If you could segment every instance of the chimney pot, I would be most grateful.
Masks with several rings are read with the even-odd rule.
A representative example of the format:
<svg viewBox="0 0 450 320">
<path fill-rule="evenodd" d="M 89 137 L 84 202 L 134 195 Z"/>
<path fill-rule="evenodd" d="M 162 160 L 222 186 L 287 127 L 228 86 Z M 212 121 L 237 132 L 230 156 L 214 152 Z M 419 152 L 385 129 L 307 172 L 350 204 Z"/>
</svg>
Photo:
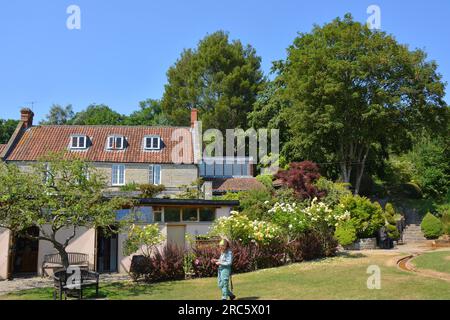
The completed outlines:
<svg viewBox="0 0 450 320">
<path fill-rule="evenodd" d="M 31 109 L 27 108 L 22 108 L 21 111 L 21 120 L 24 124 L 24 126 L 26 129 L 32 127 L 34 114 Z"/>
<path fill-rule="evenodd" d="M 198 120 L 198 109 L 195 108 L 191 110 L 191 127 L 192 129 L 195 125 L 195 124 Z"/>
</svg>

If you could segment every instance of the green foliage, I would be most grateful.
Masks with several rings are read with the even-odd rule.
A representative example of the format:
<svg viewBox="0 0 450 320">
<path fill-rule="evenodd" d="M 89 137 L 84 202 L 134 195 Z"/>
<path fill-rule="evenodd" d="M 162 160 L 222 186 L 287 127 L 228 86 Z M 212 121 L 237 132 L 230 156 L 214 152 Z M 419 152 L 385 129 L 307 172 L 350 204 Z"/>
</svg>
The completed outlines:
<svg viewBox="0 0 450 320">
<path fill-rule="evenodd" d="M 142 185 L 139 185 L 139 189 L 141 192 L 141 197 L 144 198 L 153 198 L 158 194 L 166 190 L 165 186 L 163 185 L 144 184 L 140 184 Z"/>
<path fill-rule="evenodd" d="M 443 226 L 441 221 L 437 217 L 430 213 L 427 213 L 423 220 L 422 219 L 421 228 L 425 237 L 428 239 L 435 239 L 442 235 L 443 231 Z"/>
<path fill-rule="evenodd" d="M 140 102 L 139 105 L 140 109 L 132 113 L 125 119 L 124 123 L 127 125 L 142 125 L 146 126 L 159 125 L 169 125 L 169 121 L 162 112 L 160 100 L 148 99 Z"/>
<path fill-rule="evenodd" d="M 7 143 L 17 127 L 19 121 L 15 120 L 6 120 L 0 119 L 0 144 L 5 144 Z"/>
<path fill-rule="evenodd" d="M 40 122 L 40 124 L 45 125 L 64 125 L 68 124 L 73 120 L 74 114 L 73 109 L 71 104 L 67 105 L 64 107 L 58 104 L 53 104 L 49 112 L 46 116 L 45 119 Z"/>
<path fill-rule="evenodd" d="M 244 243 L 256 242 L 264 244 L 277 240 L 280 235 L 281 230 L 278 226 L 270 222 L 265 221 L 251 220 L 244 214 L 233 211 L 229 217 L 219 217 L 213 224 L 210 231 L 210 236 L 224 236 L 231 240 L 235 240 Z"/>
<path fill-rule="evenodd" d="M 385 220 L 383 216 L 383 211 L 381 207 L 378 203 L 373 203 L 366 197 L 355 196 L 349 195 L 342 198 L 339 205 L 334 209 L 339 215 L 349 211 L 351 221 L 356 231 L 358 239 L 374 237 L 379 229 L 381 227 L 385 224 Z"/>
<path fill-rule="evenodd" d="M 253 190 L 249 190 L 244 192 L 239 192 L 239 197 L 241 212 L 246 215 L 251 219 L 255 219 L 260 220 L 264 218 L 271 206 L 272 201 L 272 197 L 271 193 L 266 190 L 257 189 Z"/>
<path fill-rule="evenodd" d="M 125 192 L 130 192 L 137 191 L 139 188 L 139 184 L 138 184 L 135 182 L 130 182 L 132 183 L 127 183 L 127 184 L 120 187 L 120 191 Z"/>
<path fill-rule="evenodd" d="M 184 190 L 176 196 L 179 199 L 204 199 L 204 193 L 202 189 L 202 187 L 204 183 L 203 179 L 199 178 L 200 179 L 197 179 L 189 185 L 181 185 L 179 189 Z"/>
<path fill-rule="evenodd" d="M 199 115 L 205 129 L 214 128 L 221 130 L 238 127 L 247 128 L 247 113 L 251 111 L 252 106 L 256 99 L 258 92 L 263 88 L 264 80 L 260 65 L 262 59 L 256 55 L 256 50 L 249 45 L 245 46 L 238 40 L 230 42 L 228 34 L 222 31 L 218 31 L 207 36 L 200 41 L 196 49 L 186 49 L 176 63 L 167 72 L 168 81 L 162 100 L 162 108 L 174 125 L 189 125 L 191 108 L 199 108 Z"/>
<path fill-rule="evenodd" d="M 267 190 L 271 190 L 273 189 L 273 185 L 272 180 L 273 182 L 273 176 L 268 174 L 264 174 L 256 176 L 256 180 L 263 184 L 266 188 Z"/>
<path fill-rule="evenodd" d="M 112 110 L 109 106 L 101 104 L 99 105 L 93 104 L 88 106 L 86 110 L 76 113 L 70 124 L 77 125 L 123 125 L 124 123 L 125 116 L 122 115 Z"/>
<path fill-rule="evenodd" d="M 290 161 L 299 161 L 305 159 L 318 162 L 331 162 L 340 164 L 339 169 L 344 182 L 354 182 L 355 192 L 359 192 L 359 184 L 365 171 L 367 159 L 385 159 L 388 154 L 386 150 L 400 152 L 411 148 L 411 138 L 418 128 L 426 128 L 438 135 L 448 123 L 448 109 L 443 99 L 445 85 L 435 63 L 427 61 L 426 54 L 420 50 L 410 51 L 407 46 L 398 43 L 394 37 L 382 32 L 368 30 L 366 25 L 355 21 L 349 14 L 342 19 L 336 19 L 322 26 L 315 26 L 311 32 L 300 34 L 289 48 L 286 60 L 275 63 L 274 68 L 278 74 L 274 82 L 276 88 L 271 90 L 255 108 L 255 114 L 248 116 L 261 127 L 283 122 L 287 129 L 287 136 L 283 138 L 282 154 Z"/>
<path fill-rule="evenodd" d="M 445 212 L 441 217 L 441 221 L 443 228 L 443 233 L 447 235 L 450 235 L 450 210 L 449 212 Z"/>
<path fill-rule="evenodd" d="M 349 183 L 334 182 L 325 178 L 326 177 L 321 177 L 315 184 L 318 189 L 325 192 L 327 194 L 321 198 L 321 201 L 331 206 L 337 205 L 342 197 L 347 195 L 351 195 L 351 191 L 349 189 Z"/>
<path fill-rule="evenodd" d="M 142 251 L 142 254 L 146 257 L 150 257 L 152 253 L 156 246 L 161 244 L 166 239 L 161 233 L 158 224 L 151 224 L 143 226 L 135 225 L 134 224 L 129 228 L 128 236 L 124 243 L 124 255 L 127 256 L 131 255 L 139 251 Z"/>
<path fill-rule="evenodd" d="M 24 173 L 12 164 L 0 163 L 0 221 L 0 226 L 7 228 L 15 232 L 22 233 L 27 229 L 34 226 L 40 229 L 40 235 L 35 239 L 51 242 L 56 250 L 61 254 L 64 267 L 68 266 L 66 247 L 75 238 L 77 229 L 81 227 L 90 228 L 103 227 L 120 224 L 116 220 L 116 211 L 126 206 L 130 207 L 134 205 L 133 201 L 121 198 L 105 199 L 102 191 L 107 188 L 106 180 L 97 171 L 82 160 L 66 160 L 62 155 L 50 154 L 34 165 L 33 171 Z M 73 231 L 69 237 L 61 239 L 57 236 L 59 231 L 65 229 Z M 120 223 L 128 223 L 125 219 Z"/>
<path fill-rule="evenodd" d="M 356 241 L 357 239 L 356 230 L 351 221 L 345 221 L 337 226 L 334 234 L 340 245 L 345 246 L 343 247 L 350 245 Z"/>
</svg>

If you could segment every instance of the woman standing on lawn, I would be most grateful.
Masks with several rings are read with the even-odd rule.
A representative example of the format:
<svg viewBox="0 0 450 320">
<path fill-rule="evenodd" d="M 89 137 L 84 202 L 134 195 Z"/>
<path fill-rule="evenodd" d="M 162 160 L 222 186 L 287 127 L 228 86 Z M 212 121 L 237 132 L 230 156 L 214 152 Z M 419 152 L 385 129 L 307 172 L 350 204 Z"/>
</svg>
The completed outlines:
<svg viewBox="0 0 450 320">
<path fill-rule="evenodd" d="M 212 263 L 218 264 L 218 285 L 221 290 L 222 294 L 222 300 L 226 300 L 229 296 L 231 301 L 236 298 L 234 294 L 230 291 L 229 286 L 232 268 L 232 263 L 233 257 L 232 252 L 230 246 L 230 242 L 226 239 L 222 239 L 220 243 L 221 253 L 219 260 L 215 259 L 212 259 Z"/>
</svg>

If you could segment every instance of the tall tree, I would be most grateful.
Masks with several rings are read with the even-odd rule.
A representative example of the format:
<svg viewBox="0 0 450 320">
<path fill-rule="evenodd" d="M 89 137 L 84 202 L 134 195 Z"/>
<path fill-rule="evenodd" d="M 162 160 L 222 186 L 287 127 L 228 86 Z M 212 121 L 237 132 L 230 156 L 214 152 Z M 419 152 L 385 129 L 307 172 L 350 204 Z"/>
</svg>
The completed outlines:
<svg viewBox="0 0 450 320">
<path fill-rule="evenodd" d="M 401 45 L 391 36 L 383 32 L 372 31 L 366 26 L 353 20 L 350 14 L 343 19 L 337 19 L 321 27 L 316 25 L 311 32 L 300 34 L 288 49 L 287 60 L 274 63 L 274 67 L 278 75 L 276 80 L 280 89 L 275 93 L 290 103 L 282 110 L 289 122 L 289 138 L 283 147 L 283 152 L 290 161 L 305 159 L 321 162 L 325 160 L 339 164 L 340 173 L 344 182 L 354 182 L 355 193 L 359 192 L 362 177 L 368 161 L 374 158 L 387 155 L 386 150 L 400 152 L 410 149 L 412 133 L 421 128 L 426 128 L 434 132 L 447 127 L 449 116 L 448 108 L 443 100 L 445 85 L 437 71 L 437 63 L 426 61 L 426 54 L 420 50 L 410 51 L 406 45 Z"/>
<path fill-rule="evenodd" d="M 46 116 L 45 119 L 40 122 L 40 124 L 49 125 L 64 125 L 70 123 L 74 116 L 74 112 L 71 104 L 68 105 L 64 107 L 58 104 L 53 104 L 49 112 Z"/>
<path fill-rule="evenodd" d="M 0 144 L 6 144 L 15 130 L 17 126 L 19 121 L 17 120 L 6 120 L 0 119 Z"/>
<path fill-rule="evenodd" d="M 205 128 L 216 128 L 222 130 L 240 127 L 247 128 L 247 113 L 251 111 L 258 93 L 262 88 L 265 82 L 260 66 L 261 58 L 256 55 L 256 50 L 249 45 L 245 46 L 238 40 L 229 41 L 229 35 L 221 30 L 205 37 L 198 45 L 197 49 L 188 49 L 183 52 L 179 60 L 167 72 L 168 82 L 162 100 L 162 108 L 174 125 L 190 125 L 190 109 L 197 107 L 200 111 L 200 118 L 203 122 Z"/>
<path fill-rule="evenodd" d="M 50 155 L 36 165 L 36 169 L 31 172 L 23 172 L 13 164 L 0 163 L 0 221 L 0 226 L 9 229 L 18 234 L 28 238 L 50 242 L 60 255 L 65 269 L 69 266 L 68 254 L 66 250 L 71 240 L 75 238 L 78 230 L 84 228 L 108 227 L 116 224 L 116 210 L 120 209 L 125 205 L 132 205 L 129 200 L 118 198 L 110 200 L 105 199 L 102 192 L 107 186 L 106 181 L 96 170 L 80 160 L 64 160 L 58 155 Z M 30 235 L 27 231 L 30 227 L 37 227 L 40 231 L 38 236 Z M 68 235 L 66 239 L 59 235 L 64 229 Z"/>
<path fill-rule="evenodd" d="M 169 122 L 165 115 L 162 113 L 161 102 L 158 100 L 148 99 L 140 102 L 139 105 L 140 109 L 134 112 L 128 116 L 125 120 L 125 124 L 130 125 L 143 125 L 147 126 L 156 125 L 168 125 Z"/>
<path fill-rule="evenodd" d="M 86 110 L 77 113 L 74 117 L 71 123 L 75 125 L 120 125 L 124 124 L 125 116 L 122 115 L 112 110 L 109 106 L 102 104 L 98 105 L 93 103 L 92 105 L 88 106 Z"/>
</svg>

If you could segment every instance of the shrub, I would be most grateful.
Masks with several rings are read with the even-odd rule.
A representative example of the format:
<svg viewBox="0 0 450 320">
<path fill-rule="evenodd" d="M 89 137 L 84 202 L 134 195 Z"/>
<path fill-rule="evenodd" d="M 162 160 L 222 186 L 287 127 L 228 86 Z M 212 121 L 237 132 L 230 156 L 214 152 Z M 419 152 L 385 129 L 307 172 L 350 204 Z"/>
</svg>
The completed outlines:
<svg viewBox="0 0 450 320">
<path fill-rule="evenodd" d="M 268 174 L 261 174 L 256 177 L 256 180 L 263 184 L 267 190 L 271 190 L 273 189 L 273 184 L 272 179 L 273 181 L 273 176 Z"/>
<path fill-rule="evenodd" d="M 231 244 L 233 255 L 233 260 L 232 269 L 233 273 L 241 273 L 248 272 L 256 270 L 256 258 L 259 252 L 258 247 L 255 243 L 251 243 L 247 245 L 244 245 L 239 242 L 235 241 Z"/>
<path fill-rule="evenodd" d="M 356 241 L 357 239 L 356 230 L 351 221 L 347 221 L 338 225 L 335 231 L 335 236 L 338 241 L 340 245 L 345 246 L 343 247 L 350 245 Z"/>
<path fill-rule="evenodd" d="M 450 213 L 444 213 L 441 218 L 441 220 L 443 227 L 443 233 L 447 235 L 450 235 Z"/>
<path fill-rule="evenodd" d="M 198 245 L 193 248 L 193 253 L 195 257 L 193 260 L 193 272 L 196 277 L 209 277 L 216 276 L 218 267 L 210 261 L 214 258 L 217 259 L 220 255 L 220 248 L 216 245 L 204 245 L 198 246 Z"/>
<path fill-rule="evenodd" d="M 339 205 L 335 207 L 335 210 L 339 216 L 348 212 L 353 225 L 355 227 L 357 239 L 374 237 L 379 229 L 385 224 L 385 220 L 383 216 L 383 211 L 381 207 L 378 203 L 373 203 L 366 197 L 355 196 L 349 195 L 342 198 Z"/>
<path fill-rule="evenodd" d="M 425 237 L 428 239 L 435 239 L 442 235 L 443 230 L 443 226 L 441 221 L 435 216 L 430 213 L 427 213 L 423 220 L 421 224 L 421 228 L 423 232 Z"/>
<path fill-rule="evenodd" d="M 142 183 L 139 187 L 139 189 L 141 192 L 141 197 L 144 198 L 153 198 L 158 194 L 166 190 L 165 186 L 163 185 L 143 184 Z"/>
<path fill-rule="evenodd" d="M 256 220 L 252 221 L 244 214 L 233 211 L 229 217 L 221 217 L 214 222 L 211 228 L 210 235 L 215 236 L 225 236 L 232 240 L 239 241 L 245 244 L 253 240 L 262 243 L 267 243 L 273 241 L 279 236 L 281 231 L 278 226 L 270 222 Z"/>
<path fill-rule="evenodd" d="M 240 208 L 242 213 L 246 215 L 252 220 L 260 220 L 264 218 L 270 208 L 270 204 L 272 201 L 272 197 L 270 193 L 266 190 L 262 189 L 257 189 L 253 190 L 244 191 L 239 193 Z"/>
<path fill-rule="evenodd" d="M 130 269 L 130 275 L 133 280 L 136 281 L 143 277 L 147 274 L 150 274 L 151 267 L 150 258 L 143 255 L 134 255 L 131 262 Z"/>
<path fill-rule="evenodd" d="M 132 182 L 120 187 L 120 191 L 124 192 L 128 192 L 137 191 L 139 187 L 138 183 Z"/>
<path fill-rule="evenodd" d="M 265 245 L 259 245 L 256 256 L 256 265 L 257 269 L 261 269 L 277 267 L 286 264 L 286 257 L 287 247 L 285 242 L 278 241 L 274 241 L 270 243 Z"/>
<path fill-rule="evenodd" d="M 146 281 L 151 282 L 158 282 L 170 280 L 181 280 L 185 278 L 184 265 L 184 259 L 185 251 L 177 246 L 170 244 L 165 245 L 156 249 L 153 256 L 149 259 L 150 265 L 150 273 L 146 274 L 145 277 Z"/>
<path fill-rule="evenodd" d="M 311 230 L 299 236 L 294 242 L 290 243 L 288 253 L 291 261 L 295 262 L 306 261 L 326 257 L 334 256 L 337 251 L 337 247 L 338 243 L 331 233 L 323 233 L 316 230 Z"/>
<path fill-rule="evenodd" d="M 152 255 L 152 252 L 155 247 L 163 242 L 165 238 L 161 233 L 158 224 L 151 224 L 143 226 L 133 225 L 129 228 L 128 236 L 124 244 L 124 254 L 127 256 L 137 252 L 139 250 L 141 250 L 144 256 L 149 257 Z"/>
<path fill-rule="evenodd" d="M 325 192 L 325 196 L 320 200 L 330 206 L 337 205 L 342 197 L 347 195 L 351 195 L 351 191 L 349 189 L 350 183 L 342 183 L 334 182 L 329 180 L 322 176 L 315 184 L 319 190 Z"/>
<path fill-rule="evenodd" d="M 302 200 L 305 199 L 311 199 L 315 197 L 319 198 L 325 195 L 324 191 L 319 191 L 319 189 L 315 186 L 315 182 L 320 178 L 319 168 L 316 164 L 310 161 L 304 161 L 299 163 L 295 162 L 290 164 L 288 170 L 282 170 L 278 172 L 275 176 L 275 178 L 280 179 L 283 185 L 293 189 L 297 197 Z"/>
</svg>

